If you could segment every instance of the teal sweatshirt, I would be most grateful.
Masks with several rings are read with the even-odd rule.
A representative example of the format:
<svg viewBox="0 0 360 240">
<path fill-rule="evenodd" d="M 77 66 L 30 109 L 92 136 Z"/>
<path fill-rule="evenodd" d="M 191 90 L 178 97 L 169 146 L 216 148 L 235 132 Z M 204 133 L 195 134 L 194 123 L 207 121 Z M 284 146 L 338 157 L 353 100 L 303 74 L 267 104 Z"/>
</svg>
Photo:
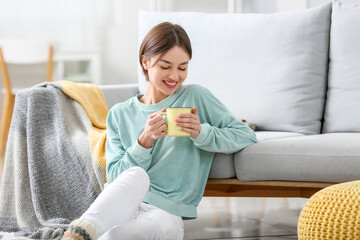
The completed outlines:
<svg viewBox="0 0 360 240">
<path fill-rule="evenodd" d="M 170 213 L 187 218 L 197 218 L 196 208 L 202 198 L 215 152 L 228 153 L 233 153 L 257 142 L 254 132 L 238 119 L 207 89 L 199 85 L 181 85 L 177 91 L 160 102 L 152 105 L 144 104 L 139 101 L 142 95 L 138 95 L 122 103 L 118 103 L 110 109 L 107 118 L 107 139 L 106 146 L 107 164 L 106 168 L 109 178 L 109 183 L 115 180 L 122 172 L 131 167 L 136 166 L 142 167 L 148 174 L 150 178 L 150 188 L 143 201 L 160 208 Z M 166 136 L 156 140 L 150 149 L 143 148 L 137 140 L 143 131 L 149 114 L 159 111 L 163 108 L 178 107 L 194 107 L 198 107 L 197 114 L 200 120 L 201 128 L 199 136 L 194 139 L 190 137 L 172 137 Z"/>
</svg>

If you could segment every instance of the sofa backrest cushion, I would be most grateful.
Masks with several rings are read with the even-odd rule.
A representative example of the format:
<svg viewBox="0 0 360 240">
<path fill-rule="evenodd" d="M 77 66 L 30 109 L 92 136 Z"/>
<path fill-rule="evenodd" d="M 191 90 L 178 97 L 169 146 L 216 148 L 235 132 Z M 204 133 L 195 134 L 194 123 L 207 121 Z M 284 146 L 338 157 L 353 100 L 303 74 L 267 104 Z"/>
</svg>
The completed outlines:
<svg viewBox="0 0 360 240">
<path fill-rule="evenodd" d="M 360 5 L 343 4 L 337 1 L 333 1 L 333 6 L 331 30 L 330 50 L 329 75 L 327 97 L 325 110 L 323 131 L 324 133 L 339 132 L 360 132 Z"/>
<path fill-rule="evenodd" d="M 322 115 L 323 115 L 328 58 L 328 48 L 331 8 L 331 3 L 314 8 L 284 13 L 264 14 L 212 14 L 188 12 L 148 12 L 140 11 L 139 16 L 139 46 L 146 33 L 155 25 L 164 21 L 180 24 L 187 32 L 192 42 L 193 56 L 189 66 L 189 74 L 185 84 L 195 83 L 205 86 L 211 91 L 237 116 L 245 119 L 256 125 L 257 130 L 286 131 L 307 134 L 315 134 L 320 132 Z M 138 72 L 140 92 L 144 92 L 146 88 L 146 81 L 139 66 Z"/>
<path fill-rule="evenodd" d="M 138 89 L 138 84 L 116 84 L 114 85 L 99 85 L 99 87 L 102 91 L 109 109 L 119 102 L 123 102 L 136 95 L 139 94 Z"/>
</svg>

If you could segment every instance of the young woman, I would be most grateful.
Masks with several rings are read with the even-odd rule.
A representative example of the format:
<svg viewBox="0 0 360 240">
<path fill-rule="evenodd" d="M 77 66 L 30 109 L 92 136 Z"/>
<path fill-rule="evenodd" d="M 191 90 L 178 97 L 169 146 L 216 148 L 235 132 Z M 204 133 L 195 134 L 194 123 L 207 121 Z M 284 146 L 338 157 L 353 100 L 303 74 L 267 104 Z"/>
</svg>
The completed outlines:
<svg viewBox="0 0 360 240">
<path fill-rule="evenodd" d="M 184 231 L 182 219 L 197 218 L 196 208 L 202 197 L 215 152 L 233 153 L 257 142 L 254 132 L 234 116 L 229 111 L 210 91 L 200 85 L 183 85 L 188 73 L 189 62 L 192 56 L 191 42 L 183 28 L 175 24 L 164 22 L 151 29 L 142 42 L 139 53 L 139 60 L 144 74 L 147 80 L 147 88 L 144 95 L 138 95 L 122 103 L 115 105 L 109 112 L 107 119 L 107 141 L 106 145 L 108 182 L 105 189 L 85 213 L 71 224 L 64 236 L 65 239 L 74 239 L 81 236 L 93 239 L 183 239 Z M 191 137 L 170 137 L 165 134 L 166 124 L 160 113 L 171 107 L 192 107 L 191 113 L 180 114 L 176 120 L 182 131 L 189 133 Z"/>
</svg>

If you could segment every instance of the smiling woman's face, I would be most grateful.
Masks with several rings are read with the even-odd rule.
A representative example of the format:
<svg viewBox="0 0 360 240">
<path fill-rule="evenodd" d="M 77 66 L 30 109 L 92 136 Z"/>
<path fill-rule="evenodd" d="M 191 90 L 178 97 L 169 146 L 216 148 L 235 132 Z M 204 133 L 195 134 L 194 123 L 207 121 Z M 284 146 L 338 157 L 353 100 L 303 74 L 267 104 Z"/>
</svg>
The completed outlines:
<svg viewBox="0 0 360 240">
<path fill-rule="evenodd" d="M 178 46 L 175 46 L 167 52 L 158 60 L 160 54 L 152 56 L 149 60 L 143 57 L 142 62 L 144 67 L 148 72 L 148 80 L 147 93 L 149 90 L 155 94 L 157 99 L 161 101 L 163 99 L 172 94 L 179 88 L 186 78 L 188 73 L 188 65 L 190 58 L 188 53 L 183 48 Z"/>
</svg>

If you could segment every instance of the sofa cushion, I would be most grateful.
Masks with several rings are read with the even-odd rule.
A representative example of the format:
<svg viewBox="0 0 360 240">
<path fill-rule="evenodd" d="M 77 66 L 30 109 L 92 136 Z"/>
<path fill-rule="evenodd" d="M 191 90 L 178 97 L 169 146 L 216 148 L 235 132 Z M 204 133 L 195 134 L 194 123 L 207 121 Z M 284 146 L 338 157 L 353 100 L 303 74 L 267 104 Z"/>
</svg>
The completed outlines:
<svg viewBox="0 0 360 240">
<path fill-rule="evenodd" d="M 304 136 L 303 134 L 290 132 L 281 132 L 263 131 L 256 131 L 255 133 L 257 138 L 259 142 L 261 141 L 273 139 L 286 138 L 291 137 L 295 137 Z"/>
<path fill-rule="evenodd" d="M 248 147 L 241 151 L 235 154 L 235 167 L 237 178 L 244 181 L 267 180 L 306 181 L 335 182 L 342 182 L 360 179 L 360 133 L 329 133 L 316 135 L 276 139 L 263 141 Z"/>
<path fill-rule="evenodd" d="M 236 177 L 236 175 L 234 163 L 234 154 L 233 154 L 216 153 L 214 157 L 213 163 L 209 174 L 209 178 L 231 178 Z M 304 136 L 304 135 L 298 133 L 284 132 L 280 132 L 260 131 L 255 132 L 255 133 L 257 137 L 258 141 L 262 141 L 272 139 L 276 139 L 289 137 L 293 137 Z"/>
<path fill-rule="evenodd" d="M 210 178 L 232 178 L 236 177 L 234 162 L 234 154 L 233 154 L 216 153 L 210 170 L 209 177 Z"/>
<path fill-rule="evenodd" d="M 282 131 L 297 132 L 307 134 L 319 133 L 323 113 L 327 70 L 331 3 L 314 8 L 285 13 L 263 14 L 217 14 L 174 12 L 139 12 L 139 44 L 151 27 L 163 21 L 169 21 L 182 25 L 189 35 L 193 48 L 193 57 L 189 66 L 189 75 L 185 83 L 195 83 L 205 86 L 211 91 L 238 117 L 244 118 L 257 126 L 257 130 Z M 138 72 L 140 91 L 144 92 L 146 88 L 146 82 L 139 66 Z"/>
<path fill-rule="evenodd" d="M 109 109 L 116 104 L 120 102 L 123 102 L 139 93 L 138 90 L 138 84 L 117 84 L 115 85 L 99 85 L 99 87 L 102 91 Z"/>
<path fill-rule="evenodd" d="M 343 4 L 334 0 L 333 5 L 331 31 L 330 51 L 329 74 L 327 98 L 324 120 L 323 132 L 327 133 L 334 132 L 360 132 L 360 43 L 360 9 L 359 5 Z"/>
</svg>

